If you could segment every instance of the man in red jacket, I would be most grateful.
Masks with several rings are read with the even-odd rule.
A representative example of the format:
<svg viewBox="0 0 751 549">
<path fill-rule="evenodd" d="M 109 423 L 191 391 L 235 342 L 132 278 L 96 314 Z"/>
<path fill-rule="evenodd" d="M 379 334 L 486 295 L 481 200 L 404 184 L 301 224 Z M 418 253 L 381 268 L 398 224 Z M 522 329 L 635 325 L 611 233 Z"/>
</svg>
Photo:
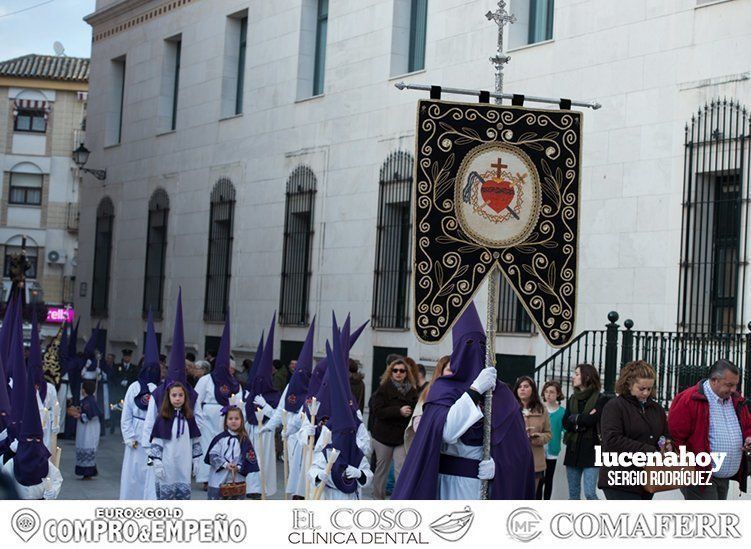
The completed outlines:
<svg viewBox="0 0 751 549">
<path fill-rule="evenodd" d="M 687 451 L 694 453 L 705 452 L 724 452 L 726 457 L 719 470 L 712 474 L 710 486 L 691 486 L 680 489 L 686 499 L 719 500 L 727 499 L 730 479 L 738 481 L 741 491 L 745 492 L 748 473 L 747 453 L 751 451 L 751 414 L 743 396 L 736 391 L 740 376 L 739 369 L 728 360 L 719 360 L 711 367 L 709 379 L 699 381 L 696 385 L 678 394 L 671 404 L 668 420 L 671 437 L 676 445 L 685 446 Z"/>
</svg>

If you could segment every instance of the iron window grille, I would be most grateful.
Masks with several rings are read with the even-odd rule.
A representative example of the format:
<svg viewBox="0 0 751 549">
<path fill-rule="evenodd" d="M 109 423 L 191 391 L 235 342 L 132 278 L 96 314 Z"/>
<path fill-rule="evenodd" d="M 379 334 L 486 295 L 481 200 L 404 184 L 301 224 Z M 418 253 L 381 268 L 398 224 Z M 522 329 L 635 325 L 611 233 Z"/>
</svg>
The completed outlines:
<svg viewBox="0 0 751 549">
<path fill-rule="evenodd" d="M 379 178 L 379 195 L 372 317 L 373 328 L 392 329 L 403 329 L 408 327 L 409 282 L 411 274 L 410 240 L 412 227 L 411 218 L 412 176 L 414 161 L 412 155 L 401 150 L 390 154 L 381 167 Z"/>
<path fill-rule="evenodd" d="M 714 100 L 700 108 L 685 129 L 684 179 L 680 276 L 677 325 L 679 330 L 692 333 L 739 333 L 743 330 L 742 319 L 745 303 L 746 271 L 749 224 L 749 163 L 748 159 L 749 117 L 747 110 L 734 100 Z"/>
<path fill-rule="evenodd" d="M 204 315 L 204 319 L 210 321 L 219 321 L 224 320 L 227 311 L 230 291 L 235 195 L 235 189 L 231 181 L 226 178 L 221 178 L 215 185 L 211 195 L 210 219 Z"/>
<path fill-rule="evenodd" d="M 283 260 L 281 280 L 279 323 L 287 325 L 307 325 L 309 321 L 308 307 L 314 220 L 314 206 L 317 183 L 316 176 L 308 166 L 300 166 L 293 171 L 287 182 L 286 191 Z"/>
<path fill-rule="evenodd" d="M 164 189 L 159 188 L 153 193 L 149 203 L 144 283 L 143 314 L 147 314 L 150 307 L 156 318 L 161 318 L 163 310 L 162 306 L 164 291 L 165 266 L 167 242 L 169 204 L 169 197 Z"/>
<path fill-rule="evenodd" d="M 100 201 L 97 211 L 96 218 L 94 258 L 92 284 L 92 291 L 91 314 L 95 316 L 107 316 L 108 310 L 108 301 L 114 221 L 114 206 L 112 201 L 109 197 L 105 197 Z"/>
<path fill-rule="evenodd" d="M 535 333 L 534 325 L 526 310 L 505 278 L 501 274 L 498 289 L 498 301 L 497 332 L 502 333 Z"/>
</svg>

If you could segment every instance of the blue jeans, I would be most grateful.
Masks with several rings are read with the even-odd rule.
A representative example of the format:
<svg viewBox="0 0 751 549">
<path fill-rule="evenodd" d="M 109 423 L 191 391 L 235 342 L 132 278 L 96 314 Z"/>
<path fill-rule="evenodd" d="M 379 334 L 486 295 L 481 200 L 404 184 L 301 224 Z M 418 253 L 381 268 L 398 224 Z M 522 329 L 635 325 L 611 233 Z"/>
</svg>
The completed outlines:
<svg viewBox="0 0 751 549">
<path fill-rule="evenodd" d="M 581 482 L 583 476 L 584 482 L 585 499 L 589 500 L 595 500 L 599 499 L 596 493 L 597 484 L 599 473 L 599 467 L 589 467 L 583 468 L 567 466 L 566 469 L 568 484 L 569 496 L 569 500 L 580 500 L 581 496 Z"/>
</svg>

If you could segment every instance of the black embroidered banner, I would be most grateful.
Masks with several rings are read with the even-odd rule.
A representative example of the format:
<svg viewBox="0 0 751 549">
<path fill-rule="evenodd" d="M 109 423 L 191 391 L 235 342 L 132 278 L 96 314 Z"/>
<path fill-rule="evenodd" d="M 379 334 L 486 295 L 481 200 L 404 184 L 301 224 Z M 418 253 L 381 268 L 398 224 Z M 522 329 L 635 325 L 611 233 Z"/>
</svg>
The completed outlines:
<svg viewBox="0 0 751 549">
<path fill-rule="evenodd" d="M 431 343 L 440 341 L 471 300 L 493 265 L 497 263 L 540 331 L 552 346 L 564 346 L 572 337 L 575 323 L 581 128 L 581 112 L 533 109 L 520 107 L 423 100 L 418 103 L 418 119 L 415 176 L 414 257 L 415 333 L 422 342 Z"/>
</svg>

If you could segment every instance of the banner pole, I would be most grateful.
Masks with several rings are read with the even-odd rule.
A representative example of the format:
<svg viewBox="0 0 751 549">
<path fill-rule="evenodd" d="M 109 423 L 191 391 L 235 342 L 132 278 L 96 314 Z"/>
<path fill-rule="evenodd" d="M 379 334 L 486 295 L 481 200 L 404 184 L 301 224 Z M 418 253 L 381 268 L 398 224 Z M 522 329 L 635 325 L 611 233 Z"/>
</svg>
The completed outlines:
<svg viewBox="0 0 751 549">
<path fill-rule="evenodd" d="M 490 58 L 490 62 L 495 66 L 495 104 L 501 104 L 503 91 L 503 73 L 504 65 L 511 59 L 503 53 L 503 40 L 504 28 L 507 23 L 514 23 L 517 19 L 506 10 L 506 0 L 498 0 L 498 8 L 495 12 L 487 11 L 486 18 L 498 25 L 497 48 L 495 56 Z M 489 272 L 487 302 L 486 349 L 485 368 L 495 367 L 495 352 L 496 310 L 499 271 L 498 264 L 494 262 Z M 483 460 L 488 460 L 491 456 L 493 388 L 484 395 L 483 451 Z M 482 480 L 481 499 L 486 501 L 489 497 L 489 480 Z"/>
</svg>

